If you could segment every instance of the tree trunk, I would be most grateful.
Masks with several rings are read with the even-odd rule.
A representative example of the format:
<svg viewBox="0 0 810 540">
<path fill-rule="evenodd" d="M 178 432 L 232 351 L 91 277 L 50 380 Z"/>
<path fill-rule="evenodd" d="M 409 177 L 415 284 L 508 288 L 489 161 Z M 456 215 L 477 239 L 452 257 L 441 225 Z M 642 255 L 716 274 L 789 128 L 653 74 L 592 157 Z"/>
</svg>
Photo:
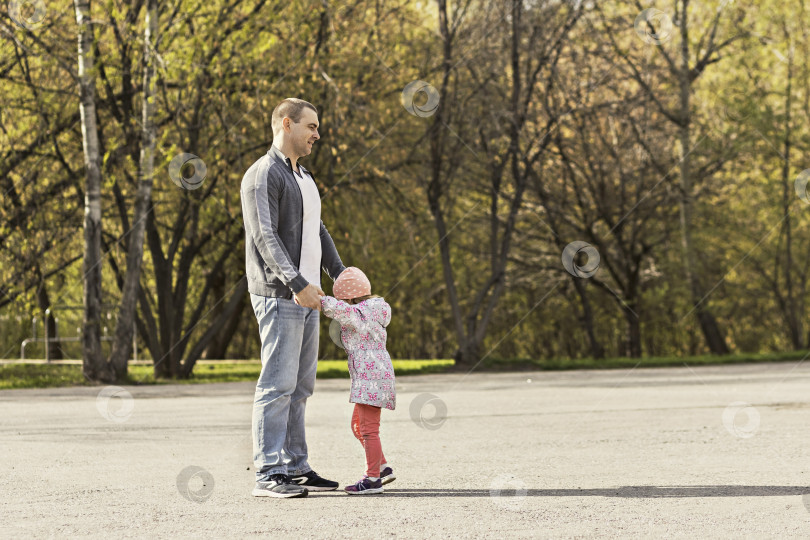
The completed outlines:
<svg viewBox="0 0 810 540">
<path fill-rule="evenodd" d="M 94 69 L 94 60 L 92 54 L 93 33 L 90 18 L 90 0 L 74 0 L 78 29 L 78 69 L 80 89 L 80 111 L 83 139 L 83 149 L 86 172 L 84 234 L 84 260 L 83 264 L 84 282 L 83 300 L 84 310 L 82 339 L 83 357 L 83 373 L 90 381 L 113 382 L 114 376 L 105 360 L 101 347 L 101 288 L 102 282 L 101 261 L 101 182 L 99 144 L 96 120 Z"/>
<path fill-rule="evenodd" d="M 148 0 L 144 38 L 144 65 L 141 144 L 139 164 L 140 175 L 132 228 L 129 236 L 127 260 L 127 269 L 111 355 L 110 363 L 118 379 L 127 375 L 127 364 L 132 352 L 132 341 L 134 333 L 135 314 L 143 255 L 143 243 L 146 217 L 151 201 L 154 161 L 156 130 L 154 122 L 154 107 L 155 51 L 158 28 L 158 0 Z"/>
<path fill-rule="evenodd" d="M 461 343 L 454 356 L 454 359 L 457 367 L 468 367 L 477 364 L 481 357 L 480 344 L 476 343 L 471 338 Z"/>
<path fill-rule="evenodd" d="M 52 311 L 47 311 L 52 308 L 45 281 L 42 275 L 38 261 L 35 265 L 35 270 L 38 281 L 38 285 L 36 293 L 37 303 L 43 314 L 44 320 L 44 325 L 47 325 L 47 329 L 46 336 L 53 338 L 57 337 L 57 330 L 55 318 Z M 64 357 L 64 352 L 60 342 L 46 343 L 46 345 L 49 349 L 48 360 L 62 360 Z"/>
<path fill-rule="evenodd" d="M 157 378 L 176 378 L 176 374 L 172 372 L 171 365 L 166 357 L 162 362 L 159 358 L 154 365 L 154 376 L 157 380 Z"/>
<path fill-rule="evenodd" d="M 794 57 L 793 46 L 790 35 L 786 33 L 790 45 L 788 53 L 787 82 L 785 101 L 784 139 L 783 143 L 784 151 L 782 163 L 782 204 L 785 217 L 782 227 L 785 238 L 784 263 L 785 295 L 785 320 L 787 324 L 790 339 L 794 350 L 802 350 L 806 347 L 801 311 L 798 306 L 799 300 L 796 296 L 803 295 L 803 290 L 798 295 L 794 293 L 793 280 L 792 233 L 792 223 L 790 213 L 790 207 L 793 202 L 793 193 L 790 175 L 792 140 L 791 112 L 792 104 L 792 73 Z M 777 281 L 778 276 L 774 276 Z"/>
<path fill-rule="evenodd" d="M 634 358 L 640 358 L 642 354 L 641 345 L 641 340 L 640 319 L 637 315 L 637 303 L 632 304 L 628 303 L 628 306 L 623 310 L 627 324 L 627 356 Z"/>
<path fill-rule="evenodd" d="M 679 171 L 680 175 L 680 221 L 682 254 L 692 302 L 709 349 L 714 354 L 728 354 L 729 350 L 722 332 L 716 320 L 705 304 L 705 294 L 697 272 L 691 235 L 692 215 L 691 156 L 691 115 L 690 106 L 691 88 L 689 58 L 689 39 L 687 23 L 688 0 L 683 0 L 681 14 L 681 68 L 678 74 L 680 91 L 679 137 L 681 148 Z"/>
<path fill-rule="evenodd" d="M 605 354 L 604 348 L 599 341 L 596 335 L 592 306 L 586 292 L 586 281 L 573 276 L 571 279 L 580 298 L 582 307 L 582 314 L 579 318 L 582 326 L 588 338 L 591 357 L 595 359 L 603 359 Z"/>
<path fill-rule="evenodd" d="M 248 291 L 247 276 L 243 277 L 235 288 L 223 311 L 208 328 L 204 334 L 185 357 L 185 362 L 180 366 L 179 375 L 182 379 L 189 377 L 197 361 L 215 335 L 219 334 L 226 322 L 234 318 L 237 307 L 243 304 Z"/>
<path fill-rule="evenodd" d="M 227 350 L 235 335 L 238 326 L 241 321 L 248 295 L 243 293 L 238 299 L 234 312 L 227 320 L 225 326 L 216 332 L 201 357 L 207 360 L 216 359 L 226 359 Z M 214 298 L 223 298 L 227 292 L 225 288 L 226 282 L 224 273 L 220 273 L 212 290 Z M 226 311 L 226 306 L 220 303 L 214 309 L 211 314 L 215 319 L 220 317 Z"/>
<path fill-rule="evenodd" d="M 443 58 L 442 71 L 443 79 L 439 90 L 440 98 L 434 121 L 429 131 L 431 166 L 431 176 L 427 191 L 428 202 L 439 237 L 439 247 L 444 279 L 446 284 L 459 348 L 456 354 L 457 362 L 472 365 L 478 359 L 472 359 L 468 342 L 471 337 L 465 333 L 462 314 L 453 271 L 447 230 L 441 205 L 441 199 L 443 195 L 442 172 L 444 157 L 444 145 L 442 135 L 445 122 L 450 74 L 452 69 L 453 36 L 449 28 L 446 0 L 437 0 L 439 16 L 439 30 L 443 40 Z"/>
</svg>

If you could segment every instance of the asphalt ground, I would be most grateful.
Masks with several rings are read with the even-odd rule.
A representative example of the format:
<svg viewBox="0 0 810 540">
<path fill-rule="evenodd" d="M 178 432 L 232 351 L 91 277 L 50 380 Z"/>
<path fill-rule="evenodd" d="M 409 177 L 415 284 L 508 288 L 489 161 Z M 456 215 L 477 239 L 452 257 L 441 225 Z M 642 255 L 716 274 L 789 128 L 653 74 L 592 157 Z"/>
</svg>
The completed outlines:
<svg viewBox="0 0 810 540">
<path fill-rule="evenodd" d="M 254 498 L 250 430 L 253 383 L 72 388 L 0 391 L 0 538 L 102 537 L 107 538 L 382 538 L 485 537 L 614 538 L 781 538 L 810 536 L 810 361 L 772 364 L 595 371 L 454 374 L 398 377 L 398 410 L 382 412 L 381 437 L 386 455 L 399 477 L 380 495 L 351 497 L 342 492 L 314 493 L 303 499 Z M 347 486 L 364 473 L 363 452 L 349 429 L 348 379 L 319 380 L 306 409 L 310 462 L 316 471 Z"/>
</svg>

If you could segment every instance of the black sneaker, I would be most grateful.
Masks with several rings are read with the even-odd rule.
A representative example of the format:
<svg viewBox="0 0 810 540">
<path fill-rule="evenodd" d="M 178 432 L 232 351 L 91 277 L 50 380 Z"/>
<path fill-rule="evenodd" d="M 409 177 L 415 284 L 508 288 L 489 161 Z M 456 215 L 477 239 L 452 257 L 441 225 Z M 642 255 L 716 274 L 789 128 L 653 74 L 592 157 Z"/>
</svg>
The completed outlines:
<svg viewBox="0 0 810 540">
<path fill-rule="evenodd" d="M 291 481 L 289 476 L 282 474 L 273 474 L 269 481 L 257 481 L 251 495 L 259 497 L 294 498 L 306 497 L 308 494 L 308 489 L 301 486 Z"/>
<path fill-rule="evenodd" d="M 396 477 L 391 467 L 385 467 L 380 473 L 380 477 L 382 485 L 385 485 L 389 483 L 395 481 Z"/>
<path fill-rule="evenodd" d="M 291 478 L 292 482 L 300 486 L 304 487 L 310 491 L 331 491 L 337 489 L 338 485 L 338 482 L 328 480 L 321 477 L 314 471 L 310 471 L 304 474 L 295 476 Z"/>
</svg>

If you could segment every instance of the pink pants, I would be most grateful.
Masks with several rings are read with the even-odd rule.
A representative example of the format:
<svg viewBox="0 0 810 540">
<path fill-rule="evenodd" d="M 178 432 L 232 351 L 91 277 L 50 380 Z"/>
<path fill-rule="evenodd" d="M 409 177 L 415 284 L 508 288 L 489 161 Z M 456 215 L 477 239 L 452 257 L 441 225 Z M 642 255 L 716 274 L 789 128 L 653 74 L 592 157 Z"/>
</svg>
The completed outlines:
<svg viewBox="0 0 810 540">
<path fill-rule="evenodd" d="M 365 450 L 367 467 L 366 475 L 370 477 L 380 477 L 380 465 L 387 462 L 384 457 L 379 436 L 379 429 L 381 408 L 369 405 L 361 404 L 355 404 L 351 422 L 352 431 L 355 436 L 361 443 Z"/>
</svg>

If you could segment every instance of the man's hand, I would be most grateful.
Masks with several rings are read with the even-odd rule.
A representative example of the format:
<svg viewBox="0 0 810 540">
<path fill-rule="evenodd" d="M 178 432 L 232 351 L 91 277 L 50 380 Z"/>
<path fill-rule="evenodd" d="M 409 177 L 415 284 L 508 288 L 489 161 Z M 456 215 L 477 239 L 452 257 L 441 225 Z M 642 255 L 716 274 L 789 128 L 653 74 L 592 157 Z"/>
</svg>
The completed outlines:
<svg viewBox="0 0 810 540">
<path fill-rule="evenodd" d="M 321 307 L 320 300 L 320 296 L 325 296 L 325 293 L 320 288 L 315 286 L 312 284 L 308 284 L 303 290 L 296 294 L 294 294 L 294 299 L 295 303 L 303 307 L 306 307 L 320 311 Z"/>
</svg>

